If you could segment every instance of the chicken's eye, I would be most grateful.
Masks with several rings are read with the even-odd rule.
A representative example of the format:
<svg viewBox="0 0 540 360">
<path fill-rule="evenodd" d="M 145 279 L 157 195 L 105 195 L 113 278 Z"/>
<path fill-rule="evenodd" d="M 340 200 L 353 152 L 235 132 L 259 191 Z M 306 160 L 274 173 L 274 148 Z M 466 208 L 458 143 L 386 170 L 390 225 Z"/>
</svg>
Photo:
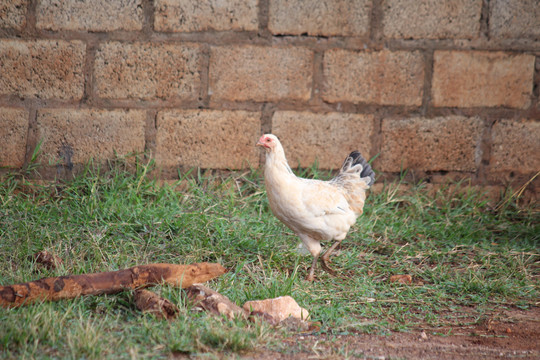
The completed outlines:
<svg viewBox="0 0 540 360">
<path fill-rule="evenodd" d="M 272 140 L 270 138 L 266 138 L 266 142 L 270 142 Z"/>
</svg>

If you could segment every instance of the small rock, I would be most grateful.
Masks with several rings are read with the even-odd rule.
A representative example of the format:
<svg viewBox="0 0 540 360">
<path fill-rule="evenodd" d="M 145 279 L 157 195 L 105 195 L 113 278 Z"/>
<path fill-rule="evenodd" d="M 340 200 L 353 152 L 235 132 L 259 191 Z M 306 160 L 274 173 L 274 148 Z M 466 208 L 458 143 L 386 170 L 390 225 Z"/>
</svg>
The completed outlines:
<svg viewBox="0 0 540 360">
<path fill-rule="evenodd" d="M 427 334 L 424 332 L 426 331 L 422 331 L 420 335 L 420 339 L 423 340 L 427 340 L 428 338 Z"/>
<path fill-rule="evenodd" d="M 389 279 L 390 282 L 397 282 L 403 284 L 411 284 L 412 282 L 412 276 L 410 275 L 392 275 Z"/>
<path fill-rule="evenodd" d="M 293 298 L 289 296 L 283 296 L 277 298 L 246 302 L 243 306 L 244 310 L 251 312 L 253 311 L 266 313 L 280 322 L 291 316 L 298 319 L 305 320 L 310 316 L 307 310 L 299 306 Z"/>
</svg>

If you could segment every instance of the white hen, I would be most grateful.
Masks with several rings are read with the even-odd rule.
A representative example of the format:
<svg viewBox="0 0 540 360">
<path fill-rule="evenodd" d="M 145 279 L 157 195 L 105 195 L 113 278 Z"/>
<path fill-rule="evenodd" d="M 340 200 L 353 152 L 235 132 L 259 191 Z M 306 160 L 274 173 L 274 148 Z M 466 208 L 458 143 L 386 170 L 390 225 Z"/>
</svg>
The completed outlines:
<svg viewBox="0 0 540 360">
<path fill-rule="evenodd" d="M 328 265 L 330 256 L 333 251 L 346 236 L 350 228 L 355 222 L 358 216 L 362 214 L 367 190 L 374 182 L 374 173 L 367 161 L 357 151 L 353 151 L 345 160 L 337 176 L 329 181 L 306 179 L 295 176 L 287 162 L 283 148 L 277 137 L 271 134 L 265 134 L 257 141 L 257 146 L 262 146 L 266 152 L 266 159 L 264 173 L 266 189 L 270 207 L 275 216 L 299 236 L 305 246 L 314 258 L 306 280 L 313 281 L 316 265 L 321 252 L 321 241 L 337 240 L 321 257 L 322 267 L 331 274 L 335 273 Z"/>
</svg>

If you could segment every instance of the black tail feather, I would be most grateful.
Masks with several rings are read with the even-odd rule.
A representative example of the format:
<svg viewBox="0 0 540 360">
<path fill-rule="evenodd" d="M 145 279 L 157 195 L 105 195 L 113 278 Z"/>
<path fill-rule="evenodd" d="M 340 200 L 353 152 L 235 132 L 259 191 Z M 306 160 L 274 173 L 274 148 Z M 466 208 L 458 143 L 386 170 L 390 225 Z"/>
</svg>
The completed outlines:
<svg viewBox="0 0 540 360">
<path fill-rule="evenodd" d="M 350 160 L 351 162 L 350 167 L 354 166 L 358 164 L 362 165 L 362 171 L 360 174 L 361 179 L 369 176 L 370 180 L 368 184 L 370 186 L 374 184 L 375 180 L 375 174 L 369 163 L 364 158 L 359 151 L 354 151 L 349 154 L 348 158 L 344 161 L 344 167 Z"/>
</svg>

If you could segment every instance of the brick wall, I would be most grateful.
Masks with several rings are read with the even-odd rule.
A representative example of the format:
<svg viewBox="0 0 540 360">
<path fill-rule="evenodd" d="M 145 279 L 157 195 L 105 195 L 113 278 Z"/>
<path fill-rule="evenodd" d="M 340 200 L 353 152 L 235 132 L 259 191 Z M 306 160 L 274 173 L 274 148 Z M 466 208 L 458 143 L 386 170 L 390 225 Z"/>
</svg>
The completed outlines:
<svg viewBox="0 0 540 360">
<path fill-rule="evenodd" d="M 42 140 L 41 157 L 46 177 L 64 176 L 91 158 L 107 159 L 119 154 L 147 151 L 155 158 L 163 178 L 175 178 L 177 168 L 239 169 L 260 164 L 262 156 L 254 144 L 262 132 L 272 132 L 281 137 L 292 165 L 310 166 L 316 159 L 323 168 L 336 168 L 350 150 L 359 149 L 368 157 L 378 156 L 373 164 L 383 178 L 394 178 L 405 168 L 412 179 L 426 178 L 435 183 L 464 178 L 481 185 L 522 184 L 540 171 L 540 7 L 537 0 L 324 0 L 320 1 L 274 0 L 2 0 L 0 4 L 0 166 L 5 170 L 20 168 L 27 163 L 38 142 Z M 539 177 L 533 186 L 540 188 Z"/>
</svg>

